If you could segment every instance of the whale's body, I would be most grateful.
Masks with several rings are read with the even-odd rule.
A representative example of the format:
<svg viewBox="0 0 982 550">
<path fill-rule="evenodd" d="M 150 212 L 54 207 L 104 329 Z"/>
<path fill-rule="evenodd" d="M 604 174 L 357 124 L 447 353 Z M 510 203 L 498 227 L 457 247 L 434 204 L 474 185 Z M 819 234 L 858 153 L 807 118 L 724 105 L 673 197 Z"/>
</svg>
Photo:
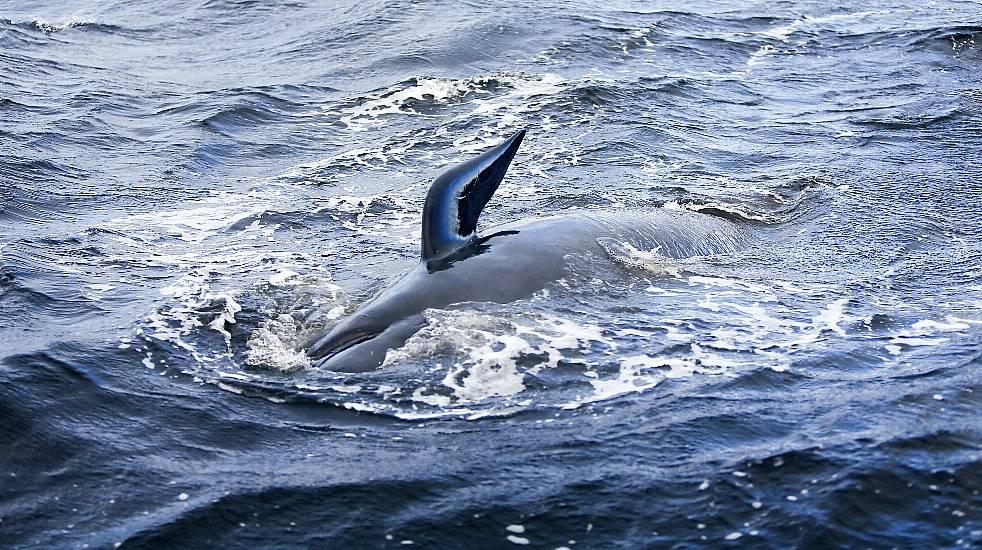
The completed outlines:
<svg viewBox="0 0 982 550">
<path fill-rule="evenodd" d="M 427 198 L 423 227 L 423 257 L 419 265 L 316 340 L 307 353 L 321 367 L 336 371 L 358 372 L 376 369 L 381 365 L 388 350 L 400 347 L 425 324 L 422 311 L 465 302 L 490 302 L 505 303 L 529 297 L 550 283 L 565 277 L 571 255 L 605 256 L 613 245 L 628 245 L 639 250 L 654 251 L 667 258 L 681 258 L 728 252 L 747 247 L 748 236 L 740 227 L 723 219 L 687 211 L 661 208 L 576 211 L 569 215 L 523 220 L 495 227 L 479 238 L 476 234 L 476 218 L 460 224 L 455 218 L 467 207 L 453 200 L 461 195 L 459 182 L 445 194 L 439 178 Z M 501 146 L 484 155 L 495 161 L 505 158 L 505 169 L 514 151 L 523 136 L 521 132 Z M 437 203 L 446 197 L 451 199 L 450 219 L 429 219 L 429 226 L 452 230 L 435 238 L 427 234 L 428 219 L 445 207 Z M 471 224 L 465 238 L 454 229 L 465 224 Z M 498 182 L 505 171 L 499 166 Z M 459 167 L 448 174 L 463 170 Z"/>
</svg>

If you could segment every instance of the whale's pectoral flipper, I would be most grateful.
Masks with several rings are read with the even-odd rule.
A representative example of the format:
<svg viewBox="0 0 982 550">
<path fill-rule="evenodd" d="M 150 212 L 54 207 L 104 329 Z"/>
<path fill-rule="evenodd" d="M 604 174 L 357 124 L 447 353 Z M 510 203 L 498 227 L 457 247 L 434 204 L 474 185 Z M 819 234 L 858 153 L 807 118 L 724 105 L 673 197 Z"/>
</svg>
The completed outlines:
<svg viewBox="0 0 982 550">
<path fill-rule="evenodd" d="M 441 257 L 470 242 L 475 236 L 478 219 L 481 212 L 500 184 L 525 134 L 522 129 L 503 143 L 471 160 L 461 163 L 437 178 L 428 192 L 424 206 L 421 237 L 422 245 L 421 255 L 423 260 Z"/>
</svg>

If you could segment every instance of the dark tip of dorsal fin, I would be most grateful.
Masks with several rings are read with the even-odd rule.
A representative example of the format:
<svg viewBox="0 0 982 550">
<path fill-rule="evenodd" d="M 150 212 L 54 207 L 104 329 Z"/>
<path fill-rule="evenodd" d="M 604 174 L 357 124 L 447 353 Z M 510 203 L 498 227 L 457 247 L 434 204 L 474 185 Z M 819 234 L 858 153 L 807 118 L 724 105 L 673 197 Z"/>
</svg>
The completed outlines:
<svg viewBox="0 0 982 550">
<path fill-rule="evenodd" d="M 422 233 L 422 259 L 430 259 L 450 252 L 466 242 L 475 235 L 478 219 L 483 209 L 499 186 L 525 135 L 525 130 L 521 130 L 499 145 L 466 162 L 457 165 L 437 178 L 428 192 L 423 212 Z"/>
</svg>

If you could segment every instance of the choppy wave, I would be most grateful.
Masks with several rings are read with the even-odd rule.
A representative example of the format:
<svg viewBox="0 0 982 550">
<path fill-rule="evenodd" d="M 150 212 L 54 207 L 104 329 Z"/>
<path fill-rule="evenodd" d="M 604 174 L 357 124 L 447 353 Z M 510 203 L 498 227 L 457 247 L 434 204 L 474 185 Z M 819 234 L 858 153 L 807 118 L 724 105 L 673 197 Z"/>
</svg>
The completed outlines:
<svg viewBox="0 0 982 550">
<path fill-rule="evenodd" d="M 113 33 L 118 32 L 122 29 L 115 25 L 100 23 L 81 17 L 72 17 L 66 20 L 58 21 L 50 21 L 44 18 L 39 17 L 28 21 L 15 21 L 8 19 L 0 19 L 0 24 L 30 30 L 35 30 L 46 34 L 59 32 L 71 29 L 79 29 L 94 30 L 107 33 Z"/>
</svg>

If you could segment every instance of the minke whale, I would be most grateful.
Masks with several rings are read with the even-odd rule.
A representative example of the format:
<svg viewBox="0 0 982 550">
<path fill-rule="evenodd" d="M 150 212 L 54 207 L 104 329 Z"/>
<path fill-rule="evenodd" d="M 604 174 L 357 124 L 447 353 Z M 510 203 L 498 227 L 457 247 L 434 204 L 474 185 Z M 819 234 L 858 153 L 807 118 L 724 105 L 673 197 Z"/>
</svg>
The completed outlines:
<svg viewBox="0 0 982 550">
<path fill-rule="evenodd" d="M 598 257 L 606 257 L 612 244 L 632 247 L 675 259 L 736 251 L 749 246 L 749 233 L 733 222 L 705 214 L 668 208 L 579 210 L 569 214 L 521 220 L 478 232 L 478 217 L 499 186 L 524 137 L 524 129 L 497 146 L 437 177 L 427 193 L 422 214 L 421 261 L 417 266 L 322 335 L 316 337 L 306 351 L 314 366 L 341 372 L 364 372 L 380 368 L 388 350 L 398 348 L 426 324 L 423 313 L 427 308 L 440 308 L 464 302 L 506 303 L 528 297 L 565 276 L 568 259 L 575 254 L 599 253 Z"/>
</svg>

